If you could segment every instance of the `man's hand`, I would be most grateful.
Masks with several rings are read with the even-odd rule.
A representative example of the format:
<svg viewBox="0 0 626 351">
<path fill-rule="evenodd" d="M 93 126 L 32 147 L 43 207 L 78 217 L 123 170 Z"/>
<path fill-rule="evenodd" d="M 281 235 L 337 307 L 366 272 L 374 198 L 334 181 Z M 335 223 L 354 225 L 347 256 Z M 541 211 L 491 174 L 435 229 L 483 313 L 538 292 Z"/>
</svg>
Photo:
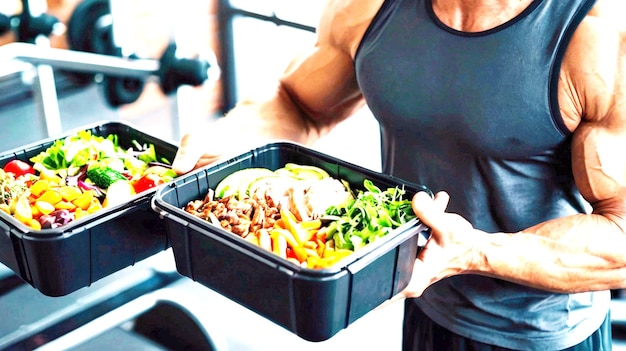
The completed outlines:
<svg viewBox="0 0 626 351">
<path fill-rule="evenodd" d="M 408 286 L 401 294 L 405 297 L 419 297 L 427 287 L 440 280 L 450 276 L 469 272 L 475 259 L 474 247 L 477 243 L 477 237 L 481 235 L 468 221 L 456 214 L 445 212 L 449 201 L 449 194 L 440 191 L 433 199 L 424 192 L 420 192 L 413 197 L 412 204 L 414 212 L 423 223 L 431 228 L 431 237 L 415 262 L 411 281 Z"/>
<path fill-rule="evenodd" d="M 203 137 L 198 134 L 187 134 L 182 137 L 180 145 L 175 158 L 172 164 L 172 168 L 178 175 L 183 174 L 203 166 L 211 163 L 219 158 L 222 153 L 218 150 L 207 151 L 208 144 L 210 144 L 206 135 Z"/>
<path fill-rule="evenodd" d="M 205 129 L 196 130 L 183 136 L 175 158 L 172 164 L 172 169 L 180 175 L 201 167 L 212 164 L 217 161 L 238 156 L 260 146 L 268 140 L 262 138 L 260 124 L 258 120 L 258 113 L 249 105 L 234 108 L 229 114 L 234 116 L 221 117 Z"/>
</svg>

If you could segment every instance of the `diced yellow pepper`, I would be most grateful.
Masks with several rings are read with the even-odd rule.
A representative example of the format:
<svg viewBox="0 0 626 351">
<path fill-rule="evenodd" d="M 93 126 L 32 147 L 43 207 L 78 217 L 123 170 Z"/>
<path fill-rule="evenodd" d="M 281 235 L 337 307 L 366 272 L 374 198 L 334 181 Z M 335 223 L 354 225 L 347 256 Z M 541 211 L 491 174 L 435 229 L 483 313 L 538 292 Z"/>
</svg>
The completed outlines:
<svg viewBox="0 0 626 351">
<path fill-rule="evenodd" d="M 29 227 L 35 230 L 41 230 L 41 225 L 39 221 L 33 218 L 29 219 L 23 224 L 25 224 Z"/>
<path fill-rule="evenodd" d="M 74 212 L 74 216 L 75 220 L 77 220 L 86 216 L 90 214 L 85 210 L 79 207 L 77 207 Z"/>
<path fill-rule="evenodd" d="M 58 210 L 64 209 L 72 211 L 77 207 L 73 203 L 65 201 L 59 201 L 53 206 Z"/>
<path fill-rule="evenodd" d="M 40 197 L 43 193 L 49 189 L 49 181 L 44 179 L 38 179 L 30 188 L 30 192 L 36 197 Z"/>
<path fill-rule="evenodd" d="M 82 195 L 82 193 L 80 189 L 76 187 L 70 186 L 63 186 L 58 189 L 59 194 L 60 194 L 64 201 L 71 202 L 77 198 Z"/>
<path fill-rule="evenodd" d="M 40 179 L 42 179 L 50 181 L 58 185 L 62 183 L 62 179 L 55 172 L 51 170 L 50 170 L 45 169 L 40 172 Z"/>
<path fill-rule="evenodd" d="M 86 210 L 88 209 L 91 203 L 94 198 L 94 193 L 91 189 L 87 191 L 83 192 L 80 196 L 73 200 L 72 203 L 79 208 Z"/>
<path fill-rule="evenodd" d="M 38 200 L 47 202 L 53 205 L 54 205 L 63 199 L 61 196 L 57 191 L 53 190 L 47 190 L 40 196 Z"/>
<path fill-rule="evenodd" d="M 99 201 L 95 198 L 94 198 L 86 211 L 90 214 L 94 213 L 102 209 L 102 206 Z"/>
</svg>

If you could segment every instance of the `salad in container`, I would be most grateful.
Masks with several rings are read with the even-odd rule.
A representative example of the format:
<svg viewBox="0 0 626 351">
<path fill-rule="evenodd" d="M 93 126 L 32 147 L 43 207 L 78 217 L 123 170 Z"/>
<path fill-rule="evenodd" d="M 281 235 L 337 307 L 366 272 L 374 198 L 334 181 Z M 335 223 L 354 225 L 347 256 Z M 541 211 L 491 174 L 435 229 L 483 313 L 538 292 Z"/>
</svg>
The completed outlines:
<svg viewBox="0 0 626 351">
<path fill-rule="evenodd" d="M 125 148 L 120 145 L 117 133 L 104 136 L 94 134 L 89 130 L 82 130 L 74 134 L 55 141 L 52 145 L 26 161 L 14 159 L 6 163 L 0 172 L 1 195 L 0 210 L 12 216 L 22 223 L 35 230 L 56 228 L 106 208 L 129 201 L 132 196 L 171 181 L 177 174 L 170 168 L 168 159 L 157 157 L 154 144 L 133 140 L 133 146 Z"/>
</svg>

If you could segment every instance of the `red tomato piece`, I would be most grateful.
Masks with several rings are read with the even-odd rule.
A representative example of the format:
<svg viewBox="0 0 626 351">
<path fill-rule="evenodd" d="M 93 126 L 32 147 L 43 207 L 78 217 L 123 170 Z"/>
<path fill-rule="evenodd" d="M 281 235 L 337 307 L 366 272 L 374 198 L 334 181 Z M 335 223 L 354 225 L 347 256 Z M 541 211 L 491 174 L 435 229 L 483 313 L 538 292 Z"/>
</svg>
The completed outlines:
<svg viewBox="0 0 626 351">
<path fill-rule="evenodd" d="M 8 173 L 13 173 L 17 177 L 27 174 L 35 174 L 34 168 L 29 164 L 20 160 L 16 159 L 10 161 L 4 166 L 3 170 Z"/>
<path fill-rule="evenodd" d="M 136 193 L 142 192 L 165 183 L 165 181 L 156 174 L 147 174 L 143 176 L 137 181 L 133 185 Z"/>
</svg>

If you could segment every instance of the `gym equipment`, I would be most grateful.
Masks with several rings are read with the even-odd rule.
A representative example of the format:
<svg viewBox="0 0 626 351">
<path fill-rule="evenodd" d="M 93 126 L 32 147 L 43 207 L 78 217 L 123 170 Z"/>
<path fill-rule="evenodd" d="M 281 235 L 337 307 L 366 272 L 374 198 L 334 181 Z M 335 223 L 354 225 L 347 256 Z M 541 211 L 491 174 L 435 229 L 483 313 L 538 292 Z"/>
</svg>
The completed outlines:
<svg viewBox="0 0 626 351">
<path fill-rule="evenodd" d="M 58 19 L 44 14 L 36 14 L 31 3 L 36 1 L 40 11 L 45 0 L 22 0 L 23 12 L 18 16 L 19 24 L 12 26 L 12 19 L 0 20 L 0 24 L 7 22 L 5 31 L 14 29 L 18 35 L 19 42 L 7 44 L 0 46 L 0 62 L 16 60 L 32 64 L 36 70 L 33 89 L 44 119 L 48 135 L 54 135 L 61 132 L 60 119 L 53 72 L 52 67 L 63 72 L 72 81 L 80 85 L 97 82 L 102 85 L 104 98 L 110 106 L 117 107 L 135 102 L 142 94 L 146 80 L 150 77 L 156 77 L 164 94 L 170 95 L 183 85 L 199 86 L 209 79 L 209 70 L 220 72 L 217 64 L 204 58 L 181 58 L 176 55 L 177 47 L 175 42 L 170 43 L 160 59 L 144 59 L 132 54 L 124 56 L 123 50 L 114 43 L 113 32 L 113 16 L 111 12 L 110 0 L 85 0 L 76 7 L 65 29 L 70 50 L 51 48 L 47 37 L 59 26 Z"/>
<path fill-rule="evenodd" d="M 85 0 L 77 5 L 68 23 L 67 30 L 68 43 L 71 50 L 112 56 L 123 57 L 122 48 L 115 46 L 113 30 L 113 19 L 109 0 Z M 171 43 L 165 51 L 159 61 L 160 67 L 156 75 L 160 78 L 162 92 L 169 95 L 182 85 L 189 85 L 198 86 L 208 79 L 208 70 L 211 65 L 206 61 L 201 59 L 181 58 L 176 57 L 176 43 Z M 110 105 L 115 107 L 136 101 L 142 93 L 145 80 L 138 78 L 109 75 L 104 77 L 102 82 L 105 98 Z M 127 59 L 136 60 L 140 59 L 132 53 Z"/>
</svg>

